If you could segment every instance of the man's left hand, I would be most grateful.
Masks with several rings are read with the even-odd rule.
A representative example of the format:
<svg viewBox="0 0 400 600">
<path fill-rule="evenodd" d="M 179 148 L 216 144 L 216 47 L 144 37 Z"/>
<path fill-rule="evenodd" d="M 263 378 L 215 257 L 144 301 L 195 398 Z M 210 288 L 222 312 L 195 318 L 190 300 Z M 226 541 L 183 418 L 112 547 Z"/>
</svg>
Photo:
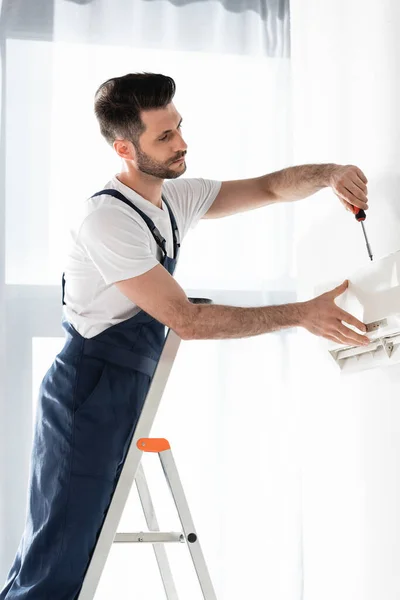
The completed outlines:
<svg viewBox="0 0 400 600">
<path fill-rule="evenodd" d="M 357 167 L 353 165 L 345 165 L 347 166 L 336 165 L 330 177 L 329 184 L 335 194 L 346 208 L 354 214 L 360 209 L 368 210 L 368 202 L 367 193 L 368 195 L 367 184 L 368 180 L 362 171 Z"/>
</svg>

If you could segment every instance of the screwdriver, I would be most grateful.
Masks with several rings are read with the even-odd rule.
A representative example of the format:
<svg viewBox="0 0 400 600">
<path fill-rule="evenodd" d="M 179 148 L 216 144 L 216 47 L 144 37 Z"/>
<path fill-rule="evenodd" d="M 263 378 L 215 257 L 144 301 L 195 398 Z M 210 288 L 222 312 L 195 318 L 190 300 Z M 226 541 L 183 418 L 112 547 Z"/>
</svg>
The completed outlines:
<svg viewBox="0 0 400 600">
<path fill-rule="evenodd" d="M 366 215 L 364 210 L 353 206 L 353 212 L 354 210 L 356 220 L 361 223 L 362 228 L 367 248 L 367 250 L 369 257 L 371 261 L 373 260 L 373 256 L 371 250 L 366 232 L 363 221 L 366 219 Z"/>
</svg>

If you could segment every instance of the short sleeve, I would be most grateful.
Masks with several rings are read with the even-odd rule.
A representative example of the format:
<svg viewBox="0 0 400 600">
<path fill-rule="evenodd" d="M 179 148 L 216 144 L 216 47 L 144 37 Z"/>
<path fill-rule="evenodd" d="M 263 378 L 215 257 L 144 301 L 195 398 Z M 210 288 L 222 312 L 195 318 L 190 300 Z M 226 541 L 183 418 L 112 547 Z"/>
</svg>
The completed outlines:
<svg viewBox="0 0 400 600">
<path fill-rule="evenodd" d="M 199 178 L 182 178 L 166 182 L 165 187 L 167 198 L 171 199 L 173 205 L 178 211 L 179 216 L 182 222 L 182 237 L 184 237 L 190 228 L 194 228 L 209 209 L 213 203 L 220 190 L 222 183 L 221 181 Z"/>
<path fill-rule="evenodd" d="M 220 190 L 222 182 L 206 179 L 198 178 L 200 179 L 188 179 L 189 184 L 193 189 L 193 196 L 194 200 L 190 217 L 190 227 L 194 228 L 209 209 L 213 203 Z"/>
<path fill-rule="evenodd" d="M 81 226 L 78 238 L 87 254 L 102 276 L 106 284 L 111 284 L 118 281 L 141 275 L 160 264 L 152 252 L 148 233 L 136 220 L 117 208 L 108 206 L 94 211 L 87 216 Z"/>
</svg>

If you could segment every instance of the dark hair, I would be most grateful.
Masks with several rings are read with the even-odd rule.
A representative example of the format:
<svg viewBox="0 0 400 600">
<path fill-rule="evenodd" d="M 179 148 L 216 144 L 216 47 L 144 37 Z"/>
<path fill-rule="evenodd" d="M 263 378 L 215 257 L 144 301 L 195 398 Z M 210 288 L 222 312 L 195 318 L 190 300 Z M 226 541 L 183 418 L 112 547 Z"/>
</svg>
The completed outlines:
<svg viewBox="0 0 400 600">
<path fill-rule="evenodd" d="M 127 139 L 133 142 L 136 148 L 139 144 L 139 139 L 146 127 L 141 118 L 141 111 L 166 107 L 173 99 L 176 87 L 173 78 L 161 74 L 147 73 L 135 73 L 110 79 L 103 83 L 98 89 L 95 95 L 95 114 L 100 126 L 101 133 L 110 145 L 118 138 Z"/>
</svg>

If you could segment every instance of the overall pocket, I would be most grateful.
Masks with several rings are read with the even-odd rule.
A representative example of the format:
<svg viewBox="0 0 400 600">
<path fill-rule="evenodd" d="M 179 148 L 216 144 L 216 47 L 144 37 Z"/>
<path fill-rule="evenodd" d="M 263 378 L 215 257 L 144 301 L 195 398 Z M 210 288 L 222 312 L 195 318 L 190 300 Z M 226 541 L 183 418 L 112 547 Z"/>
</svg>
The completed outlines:
<svg viewBox="0 0 400 600">
<path fill-rule="evenodd" d="M 82 356 L 74 398 L 74 414 L 77 414 L 87 408 L 91 408 L 91 404 L 96 402 L 96 397 L 101 397 L 101 389 L 107 378 L 107 363 L 97 358 L 86 356 Z"/>
</svg>

